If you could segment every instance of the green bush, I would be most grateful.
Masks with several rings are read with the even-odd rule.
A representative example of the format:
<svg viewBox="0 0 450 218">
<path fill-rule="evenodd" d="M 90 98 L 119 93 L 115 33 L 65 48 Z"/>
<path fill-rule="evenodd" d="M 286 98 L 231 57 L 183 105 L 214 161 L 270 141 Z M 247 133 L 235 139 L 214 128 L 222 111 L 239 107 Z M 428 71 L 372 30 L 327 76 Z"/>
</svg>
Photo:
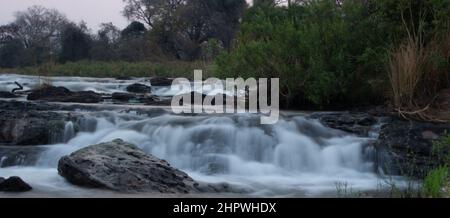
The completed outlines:
<svg viewBox="0 0 450 218">
<path fill-rule="evenodd" d="M 280 78 L 282 95 L 290 102 L 313 104 L 318 107 L 341 105 L 377 104 L 385 101 L 389 83 L 388 72 L 385 64 L 389 57 L 389 51 L 399 46 L 409 34 L 405 31 L 405 25 L 412 30 L 423 26 L 424 40 L 428 41 L 449 24 L 450 4 L 447 0 L 431 0 L 421 1 L 401 0 L 397 1 L 385 0 L 370 0 L 366 1 L 350 0 L 339 2 L 332 0 L 312 0 L 299 4 L 293 4 L 289 7 L 271 6 L 251 7 L 246 13 L 234 48 L 231 52 L 220 55 L 216 61 L 216 72 L 219 77 L 275 77 Z"/>
<path fill-rule="evenodd" d="M 305 5 L 294 5 L 288 8 L 284 7 L 264 8 L 253 8 L 248 11 L 243 23 L 236 47 L 231 53 L 222 54 L 216 62 L 218 77 L 234 76 L 249 77 L 272 77 L 280 78 L 282 94 L 291 102 L 297 97 L 296 101 L 310 102 L 318 106 L 324 106 L 335 103 L 338 99 L 341 103 L 366 100 L 368 93 L 373 91 L 370 82 L 374 80 L 381 70 L 379 66 L 386 51 L 381 49 L 384 45 L 380 30 L 377 25 L 377 21 L 366 14 L 367 10 L 361 1 L 346 1 L 342 7 L 335 4 L 335 1 L 325 0 L 327 1 L 313 1 Z M 365 96 L 358 96 L 363 92 Z"/>
</svg>

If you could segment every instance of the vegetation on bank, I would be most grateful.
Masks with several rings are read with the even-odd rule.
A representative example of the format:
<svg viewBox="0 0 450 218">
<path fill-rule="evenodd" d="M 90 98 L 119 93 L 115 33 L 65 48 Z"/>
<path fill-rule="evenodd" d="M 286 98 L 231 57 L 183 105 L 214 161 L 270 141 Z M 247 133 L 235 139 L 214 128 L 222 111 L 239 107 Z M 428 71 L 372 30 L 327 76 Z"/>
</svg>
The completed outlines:
<svg viewBox="0 0 450 218">
<path fill-rule="evenodd" d="M 367 1 L 351 0 L 342 1 L 324 0 L 320 1 L 305 1 L 297 5 L 293 0 L 288 7 L 278 7 L 271 4 L 264 4 L 247 10 L 233 50 L 218 57 L 216 61 L 218 76 L 267 77 L 280 77 L 282 93 L 291 106 L 313 105 L 319 108 L 340 104 L 345 105 L 382 104 L 389 100 L 391 106 L 397 110 L 409 112 L 421 109 L 430 103 L 426 98 L 433 98 L 441 90 L 449 87 L 450 64 L 449 41 L 450 2 L 443 0 L 412 1 L 408 0 L 391 1 L 387 0 L 371 0 Z"/>
<path fill-rule="evenodd" d="M 92 77 L 107 77 L 111 78 L 140 77 L 151 77 L 158 76 L 175 78 L 179 77 L 193 79 L 193 73 L 195 69 L 202 69 L 204 76 L 209 77 L 213 76 L 213 64 L 208 62 L 200 61 L 191 62 L 179 61 L 152 62 L 148 61 L 144 62 L 127 62 L 121 61 L 113 62 L 91 61 L 80 61 L 76 62 L 68 62 L 63 64 L 55 63 L 49 63 L 37 67 L 5 68 L 0 68 L 0 73 L 19 74 L 43 76 L 69 76 Z"/>
<path fill-rule="evenodd" d="M 282 107 L 297 108 L 325 109 L 335 106 L 347 107 L 352 106 L 388 104 L 403 117 L 423 120 L 450 121 L 450 117 L 444 118 L 437 110 L 441 107 L 436 100 L 442 91 L 450 88 L 450 3 L 446 0 L 426 0 L 422 1 L 404 0 L 347 0 L 343 1 L 327 0 L 288 0 L 285 4 L 272 0 L 256 0 L 252 6 L 246 4 L 246 0 L 219 0 L 197 1 L 191 0 L 167 1 L 127 0 L 123 13 L 132 22 L 122 30 L 110 23 L 103 24 L 97 33 L 92 33 L 85 23 L 75 24 L 57 11 L 36 6 L 17 14 L 14 22 L 0 27 L 0 67 L 9 69 L 0 71 L 44 75 L 109 76 L 147 76 L 151 75 L 192 77 L 192 70 L 196 68 L 203 69 L 208 75 L 223 78 L 233 77 L 280 78 Z"/>
</svg>

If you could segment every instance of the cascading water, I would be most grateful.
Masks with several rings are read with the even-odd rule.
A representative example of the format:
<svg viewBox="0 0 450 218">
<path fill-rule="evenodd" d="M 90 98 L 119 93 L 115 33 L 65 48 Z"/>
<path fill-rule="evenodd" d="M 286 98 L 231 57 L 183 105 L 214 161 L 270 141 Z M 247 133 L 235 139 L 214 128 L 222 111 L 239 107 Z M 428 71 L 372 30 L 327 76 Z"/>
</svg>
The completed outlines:
<svg viewBox="0 0 450 218">
<path fill-rule="evenodd" d="M 75 137 L 75 132 L 74 125 L 72 121 L 70 121 L 66 123 L 63 136 L 63 142 L 66 143 L 71 139 L 74 137 Z"/>
<path fill-rule="evenodd" d="M 313 195 L 336 190 L 336 183 L 345 183 L 357 190 L 368 190 L 377 188 L 378 179 L 373 169 L 373 164 L 364 158 L 364 146 L 369 139 L 355 137 L 323 126 L 318 121 L 306 119 L 302 116 L 285 117 L 276 125 L 260 125 L 258 115 L 210 116 L 177 116 L 168 114 L 151 118 L 134 114 L 127 114 L 112 112 L 98 112 L 87 114 L 76 122 L 67 122 L 64 134 L 64 143 L 53 145 L 41 153 L 33 168 L 35 172 L 41 170 L 45 173 L 26 173 L 31 172 L 30 168 L 15 167 L 6 169 L 39 186 L 48 186 L 50 180 L 51 188 L 63 190 L 70 186 L 57 176 L 57 163 L 60 158 L 83 147 L 120 138 L 135 144 L 145 151 L 168 161 L 174 166 L 187 172 L 195 179 L 206 182 L 217 183 L 226 182 L 258 196 L 296 196 Z M 46 184 L 40 184 L 43 180 Z"/>
</svg>

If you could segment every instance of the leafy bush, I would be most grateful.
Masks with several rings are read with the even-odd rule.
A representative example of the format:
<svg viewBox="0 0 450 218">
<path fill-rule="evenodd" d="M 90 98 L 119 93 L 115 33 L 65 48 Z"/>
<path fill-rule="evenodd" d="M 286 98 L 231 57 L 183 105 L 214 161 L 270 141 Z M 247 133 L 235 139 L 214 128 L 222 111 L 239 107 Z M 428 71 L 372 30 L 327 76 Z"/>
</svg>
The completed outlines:
<svg viewBox="0 0 450 218">
<path fill-rule="evenodd" d="M 236 47 L 231 53 L 222 54 L 216 61 L 218 76 L 223 77 L 231 76 L 252 77 L 270 77 L 280 78 L 282 94 L 290 101 L 310 103 L 319 106 L 324 106 L 339 102 L 343 104 L 355 101 L 366 101 L 368 96 L 374 93 L 370 82 L 375 81 L 383 68 L 377 67 L 385 55 L 385 51 L 381 49 L 384 45 L 377 21 L 368 15 L 366 5 L 359 1 L 346 1 L 341 5 L 337 5 L 335 1 L 327 0 L 325 1 L 312 1 L 304 5 L 293 5 L 289 7 L 275 7 L 271 8 L 255 7 L 249 10 L 244 19 Z"/>
</svg>

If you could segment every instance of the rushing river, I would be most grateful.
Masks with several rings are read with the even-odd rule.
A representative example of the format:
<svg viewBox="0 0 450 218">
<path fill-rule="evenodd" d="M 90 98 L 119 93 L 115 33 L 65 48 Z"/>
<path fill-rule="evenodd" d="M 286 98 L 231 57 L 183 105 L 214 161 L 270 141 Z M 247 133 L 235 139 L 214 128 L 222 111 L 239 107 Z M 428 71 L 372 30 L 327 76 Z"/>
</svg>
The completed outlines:
<svg viewBox="0 0 450 218">
<path fill-rule="evenodd" d="M 368 191 L 377 189 L 382 181 L 377 175 L 371 158 L 372 150 L 367 144 L 372 138 L 362 138 L 325 127 L 315 120 L 306 118 L 302 113 L 285 114 L 276 125 L 261 125 L 259 116 L 247 114 L 219 116 L 215 115 L 175 116 L 169 113 L 150 115 L 143 115 L 133 112 L 118 111 L 80 111 L 84 115 L 76 121 L 66 123 L 63 134 L 56 138 L 53 145 L 42 146 L 32 163 L 26 163 L 26 156 L 15 166 L 0 169 L 0 177 L 19 176 L 29 183 L 39 192 L 73 196 L 90 190 L 82 189 L 69 184 L 57 173 L 57 163 L 61 157 L 84 147 L 119 138 L 135 144 L 146 152 L 166 160 L 176 167 L 186 172 L 195 179 L 202 182 L 217 183 L 228 183 L 237 188 L 243 190 L 251 196 L 281 197 L 318 196 L 324 193 L 333 193 L 341 185 L 357 191 Z M 64 78 L 55 81 L 55 85 L 61 85 L 76 91 L 93 89 L 94 86 L 96 91 L 112 92 L 125 89 L 127 83 L 115 83 L 111 80 Z M 5 89 L 13 88 L 11 81 L 20 80 L 32 87 L 33 77 L 17 77 L 13 80 L 4 74 L 0 79 L 1 87 L 11 86 Z M 9 156 L 0 157 L 0 164 Z"/>
</svg>

